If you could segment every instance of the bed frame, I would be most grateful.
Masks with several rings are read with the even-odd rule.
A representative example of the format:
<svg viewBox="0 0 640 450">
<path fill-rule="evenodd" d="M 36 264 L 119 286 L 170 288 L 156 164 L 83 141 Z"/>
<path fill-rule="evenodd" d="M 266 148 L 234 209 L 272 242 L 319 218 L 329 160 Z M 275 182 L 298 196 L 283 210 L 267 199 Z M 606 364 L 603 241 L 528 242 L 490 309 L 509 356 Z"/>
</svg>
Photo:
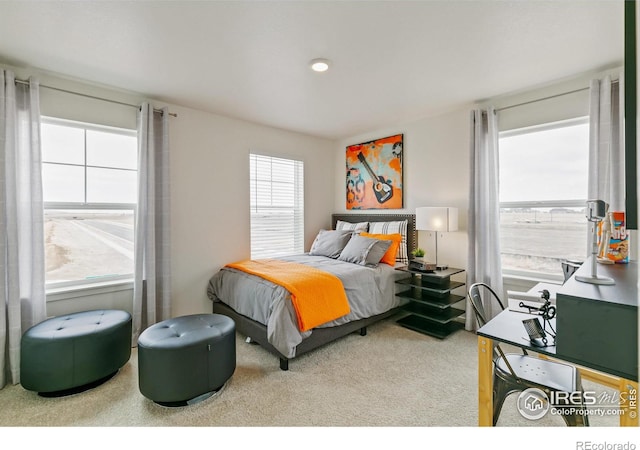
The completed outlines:
<svg viewBox="0 0 640 450">
<path fill-rule="evenodd" d="M 359 330 L 360 336 L 366 336 L 367 326 L 393 315 L 397 313 L 400 308 L 395 308 L 382 314 L 344 324 L 339 326 L 326 328 L 316 328 L 309 337 L 303 340 L 296 348 L 296 357 Z M 268 342 L 266 326 L 234 311 L 232 308 L 220 302 L 213 301 L 213 312 L 231 317 L 236 322 L 236 330 L 241 334 L 247 337 L 248 342 L 256 343 L 278 357 L 280 361 L 280 369 L 286 371 L 289 366 L 289 359 L 282 354 Z M 411 253 L 416 247 L 415 215 L 411 214 L 332 214 L 332 226 L 333 230 L 338 220 L 355 223 L 364 221 L 373 222 L 407 220 L 407 242 L 408 252 Z"/>
</svg>

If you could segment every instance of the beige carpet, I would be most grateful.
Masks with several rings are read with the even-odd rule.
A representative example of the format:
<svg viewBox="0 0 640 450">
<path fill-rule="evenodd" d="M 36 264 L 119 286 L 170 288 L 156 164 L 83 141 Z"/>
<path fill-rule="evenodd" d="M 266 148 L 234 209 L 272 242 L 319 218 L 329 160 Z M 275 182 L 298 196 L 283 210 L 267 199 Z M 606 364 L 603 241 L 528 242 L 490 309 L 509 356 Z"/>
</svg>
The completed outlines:
<svg viewBox="0 0 640 450">
<path fill-rule="evenodd" d="M 353 334 L 290 362 L 290 371 L 280 371 L 277 358 L 255 345 L 245 343 L 242 336 L 237 336 L 237 369 L 223 391 L 208 400 L 187 407 L 169 408 L 157 405 L 142 396 L 138 389 L 136 349 L 129 361 L 114 378 L 93 390 L 63 398 L 44 398 L 17 385 L 0 389 L 0 425 L 16 427 L 239 427 L 475 427 L 477 423 L 477 364 L 476 335 L 462 330 L 442 341 L 399 327 L 393 319 L 369 327 L 366 337 Z M 529 421 L 520 416 L 515 406 L 515 394 L 505 404 L 499 423 L 502 427 L 541 426 L 565 426 L 561 418 L 548 415 L 539 421 Z M 591 426 L 618 426 L 618 417 L 592 417 Z M 599 386 L 587 383 L 585 387 L 603 391 Z"/>
</svg>

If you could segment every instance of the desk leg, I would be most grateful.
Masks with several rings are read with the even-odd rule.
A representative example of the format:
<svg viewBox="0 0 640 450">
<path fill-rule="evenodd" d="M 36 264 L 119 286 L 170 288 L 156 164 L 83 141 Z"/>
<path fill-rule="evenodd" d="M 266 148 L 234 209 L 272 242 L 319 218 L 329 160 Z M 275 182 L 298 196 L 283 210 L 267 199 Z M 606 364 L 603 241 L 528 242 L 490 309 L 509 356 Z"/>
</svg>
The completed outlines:
<svg viewBox="0 0 640 450">
<path fill-rule="evenodd" d="M 478 404 L 479 426 L 493 426 L 493 343 L 491 339 L 480 336 L 478 338 Z"/>
<path fill-rule="evenodd" d="M 633 381 L 620 378 L 619 390 L 621 395 L 620 402 L 620 408 L 622 411 L 620 418 L 620 426 L 639 426 L 638 413 L 638 383 Z"/>
</svg>

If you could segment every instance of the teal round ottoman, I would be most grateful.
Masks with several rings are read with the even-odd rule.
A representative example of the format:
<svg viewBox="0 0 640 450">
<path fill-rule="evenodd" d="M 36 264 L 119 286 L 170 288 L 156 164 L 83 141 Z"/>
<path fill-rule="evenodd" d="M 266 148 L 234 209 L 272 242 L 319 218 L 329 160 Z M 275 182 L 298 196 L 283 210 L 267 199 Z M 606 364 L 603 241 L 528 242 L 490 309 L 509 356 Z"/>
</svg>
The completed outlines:
<svg viewBox="0 0 640 450">
<path fill-rule="evenodd" d="M 169 319 L 150 326 L 140 334 L 138 341 L 139 390 L 145 397 L 163 406 L 184 406 L 196 403 L 210 397 L 221 389 L 234 372 L 236 367 L 235 322 L 227 316 L 216 314 L 196 314 Z"/>
<path fill-rule="evenodd" d="M 38 392 L 42 396 L 55 396 L 66 395 L 82 391 L 96 386 L 112 377 L 130 359 L 131 349 L 132 320 L 129 312 L 118 310 L 94 310 L 69 314 L 48 319 L 28 329 L 22 336 L 20 369 L 21 384 L 25 389 Z"/>
</svg>

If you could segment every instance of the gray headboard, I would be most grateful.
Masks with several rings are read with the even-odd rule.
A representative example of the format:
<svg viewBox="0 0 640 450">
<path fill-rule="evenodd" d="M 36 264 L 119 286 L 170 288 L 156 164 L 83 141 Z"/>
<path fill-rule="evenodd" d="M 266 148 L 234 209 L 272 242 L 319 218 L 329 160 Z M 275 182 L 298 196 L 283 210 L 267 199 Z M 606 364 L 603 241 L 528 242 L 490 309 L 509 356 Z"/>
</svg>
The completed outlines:
<svg viewBox="0 0 640 450">
<path fill-rule="evenodd" d="M 338 220 L 354 223 L 361 222 L 377 222 L 396 221 L 407 220 L 407 245 L 410 260 L 412 257 L 411 252 L 417 248 L 417 235 L 415 227 L 415 214 L 366 214 L 358 213 L 356 214 L 342 213 L 340 214 L 332 214 L 332 228 L 335 229 L 335 226 Z"/>
</svg>

